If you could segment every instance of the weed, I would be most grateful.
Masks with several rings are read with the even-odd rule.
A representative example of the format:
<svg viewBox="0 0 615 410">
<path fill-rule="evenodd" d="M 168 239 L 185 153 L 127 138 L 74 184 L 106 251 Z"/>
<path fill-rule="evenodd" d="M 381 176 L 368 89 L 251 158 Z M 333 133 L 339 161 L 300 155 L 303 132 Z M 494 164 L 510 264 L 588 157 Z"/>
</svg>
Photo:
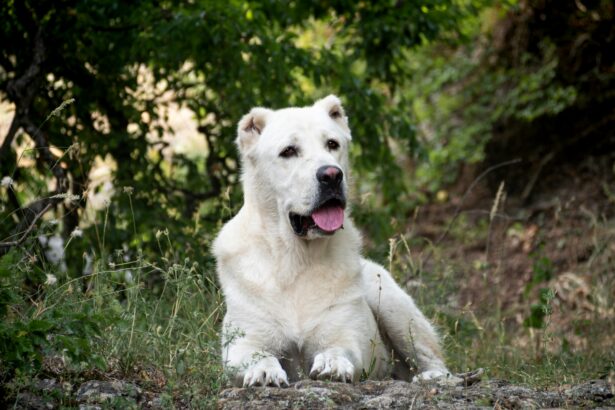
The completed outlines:
<svg viewBox="0 0 615 410">
<path fill-rule="evenodd" d="M 562 306 L 562 296 L 556 292 L 557 265 L 547 256 L 545 246 L 535 245 L 534 250 L 527 256 L 531 271 L 517 294 L 520 300 L 513 300 L 508 296 L 501 302 L 501 295 L 508 291 L 510 270 L 507 260 L 494 261 L 495 270 L 481 258 L 479 265 L 463 253 L 452 259 L 446 243 L 425 247 L 423 239 L 410 236 L 407 242 L 415 247 L 423 246 L 433 256 L 429 264 L 424 263 L 424 252 L 404 247 L 390 246 L 395 253 L 388 261 L 394 276 L 407 286 L 418 304 L 443 330 L 447 362 L 454 372 L 485 368 L 489 376 L 536 386 L 550 386 L 576 382 L 608 375 L 612 370 L 615 357 L 612 349 L 604 348 L 615 328 L 612 309 L 608 308 L 613 284 L 605 273 L 592 289 L 588 301 L 570 301 L 572 308 L 583 306 L 589 311 L 582 323 L 576 320 L 576 330 L 562 325 L 575 317 L 575 310 L 567 318 Z M 508 236 L 499 237 L 487 226 L 493 215 L 493 211 L 474 223 L 462 214 L 450 229 L 456 247 L 478 249 L 481 242 L 507 240 Z M 612 248 L 602 240 L 593 239 L 596 250 L 588 260 L 588 266 L 596 266 L 598 251 L 603 265 L 612 262 Z M 466 281 L 481 285 L 480 299 L 466 301 L 460 306 L 460 287 L 472 290 Z M 570 341 L 588 340 L 585 349 L 573 348 Z M 522 232 L 525 228 L 518 222 L 510 221 Z M 613 231 L 605 227 L 602 239 Z"/>
</svg>

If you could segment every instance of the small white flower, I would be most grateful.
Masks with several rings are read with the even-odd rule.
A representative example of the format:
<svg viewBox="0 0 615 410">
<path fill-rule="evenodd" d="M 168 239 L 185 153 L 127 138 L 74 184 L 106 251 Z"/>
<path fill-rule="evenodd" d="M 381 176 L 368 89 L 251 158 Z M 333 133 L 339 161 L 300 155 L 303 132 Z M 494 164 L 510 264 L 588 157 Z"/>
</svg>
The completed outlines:
<svg viewBox="0 0 615 410">
<path fill-rule="evenodd" d="M 62 237 L 58 235 L 53 235 L 48 239 L 47 246 L 45 250 L 45 255 L 49 262 L 55 265 L 63 263 L 64 257 L 64 241 Z"/>
<path fill-rule="evenodd" d="M 14 180 L 10 177 L 8 176 L 4 176 L 6 177 L 3 177 L 0 183 L 0 186 L 7 188 L 11 188 L 13 185 L 14 184 Z"/>
<path fill-rule="evenodd" d="M 83 236 L 83 232 L 80 228 L 76 227 L 70 234 L 71 238 L 75 238 L 75 237 L 79 238 Z"/>
<path fill-rule="evenodd" d="M 45 284 L 51 286 L 55 285 L 57 282 L 57 278 L 55 275 L 51 274 L 46 274 L 46 279 Z"/>
<path fill-rule="evenodd" d="M 126 271 L 124 275 L 124 279 L 126 283 L 131 284 L 133 283 L 133 276 L 131 271 L 129 270 L 127 271 Z"/>
</svg>

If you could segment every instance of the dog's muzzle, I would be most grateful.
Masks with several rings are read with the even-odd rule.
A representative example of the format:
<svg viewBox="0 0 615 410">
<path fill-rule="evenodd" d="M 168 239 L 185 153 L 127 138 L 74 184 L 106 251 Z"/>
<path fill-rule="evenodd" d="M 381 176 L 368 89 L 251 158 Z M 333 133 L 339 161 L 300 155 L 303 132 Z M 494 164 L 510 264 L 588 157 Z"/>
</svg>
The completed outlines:
<svg viewBox="0 0 615 410">
<path fill-rule="evenodd" d="M 289 215 L 291 225 L 295 233 L 300 236 L 306 236 L 310 230 L 315 230 L 322 234 L 331 235 L 343 227 L 344 213 L 346 202 L 342 184 L 343 178 L 343 173 L 341 169 L 335 166 L 323 166 L 317 170 L 316 177 L 319 184 L 319 193 L 316 205 L 306 216 L 291 212 Z"/>
</svg>

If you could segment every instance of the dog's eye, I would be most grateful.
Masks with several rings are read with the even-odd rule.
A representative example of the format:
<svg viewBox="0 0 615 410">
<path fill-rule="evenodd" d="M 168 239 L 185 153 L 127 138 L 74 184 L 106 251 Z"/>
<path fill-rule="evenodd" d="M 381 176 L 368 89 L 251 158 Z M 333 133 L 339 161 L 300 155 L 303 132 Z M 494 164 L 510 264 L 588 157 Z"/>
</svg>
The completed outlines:
<svg viewBox="0 0 615 410">
<path fill-rule="evenodd" d="M 298 151 L 297 147 L 291 145 L 285 148 L 280 152 L 279 156 L 284 158 L 288 158 L 293 157 L 298 155 Z"/>
<path fill-rule="evenodd" d="M 332 139 L 329 139 L 327 142 L 327 148 L 330 150 L 337 150 L 340 146 L 340 144 L 336 141 Z"/>
</svg>

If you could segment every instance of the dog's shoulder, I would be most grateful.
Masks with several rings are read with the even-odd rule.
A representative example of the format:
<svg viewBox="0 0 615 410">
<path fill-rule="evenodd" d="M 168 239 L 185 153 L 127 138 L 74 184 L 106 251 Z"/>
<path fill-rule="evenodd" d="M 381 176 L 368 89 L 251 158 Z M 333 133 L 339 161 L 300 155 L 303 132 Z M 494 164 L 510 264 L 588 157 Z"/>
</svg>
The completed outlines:
<svg viewBox="0 0 615 410">
<path fill-rule="evenodd" d="M 226 259 L 239 257 L 249 251 L 251 240 L 252 223 L 246 209 L 242 208 L 236 215 L 223 226 L 213 243 L 212 250 L 218 264 L 223 263 Z"/>
<path fill-rule="evenodd" d="M 268 256 L 265 235 L 260 226 L 259 218 L 251 208 L 244 206 L 236 215 L 223 226 L 213 244 L 212 252 L 215 257 L 219 277 L 224 284 L 228 282 L 224 279 L 234 278 L 241 281 L 252 280 L 270 269 L 272 261 Z"/>
</svg>

